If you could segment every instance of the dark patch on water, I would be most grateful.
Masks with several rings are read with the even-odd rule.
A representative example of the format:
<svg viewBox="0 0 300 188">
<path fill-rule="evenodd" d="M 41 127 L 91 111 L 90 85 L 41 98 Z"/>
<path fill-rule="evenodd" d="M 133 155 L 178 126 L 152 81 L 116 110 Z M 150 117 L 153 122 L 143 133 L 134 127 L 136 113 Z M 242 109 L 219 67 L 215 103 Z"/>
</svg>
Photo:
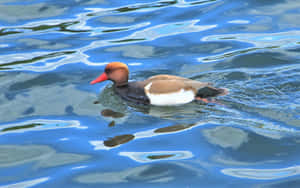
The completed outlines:
<svg viewBox="0 0 300 188">
<path fill-rule="evenodd" d="M 5 94 L 4 92 L 5 97 L 7 98 L 5 99 L 11 100 L 15 99 L 16 93 L 17 92 L 6 92 Z"/>
<path fill-rule="evenodd" d="M 174 132 L 181 131 L 185 129 L 189 128 L 195 125 L 196 124 L 192 124 L 184 125 L 186 124 L 182 124 L 178 125 L 174 125 L 161 128 L 155 130 L 154 132 L 157 133 L 169 133 Z"/>
<path fill-rule="evenodd" d="M 71 105 L 67 106 L 65 109 L 65 112 L 70 115 L 73 114 L 74 114 L 74 110 L 73 106 L 69 106 Z"/>
<path fill-rule="evenodd" d="M 34 113 L 35 111 L 34 107 L 30 107 L 24 111 L 23 114 L 24 115 L 28 115 Z"/>
<path fill-rule="evenodd" d="M 171 154 L 167 155 L 151 155 L 147 156 L 148 158 L 152 160 L 163 159 L 169 158 L 175 156 Z"/>
<path fill-rule="evenodd" d="M 67 79 L 57 74 L 53 74 L 49 73 L 51 74 L 43 74 L 36 77 L 32 79 L 24 81 L 20 81 L 10 86 L 9 89 L 11 91 L 17 91 L 31 88 L 36 87 L 45 86 L 49 85 L 56 84 L 60 85 L 62 83 L 67 80 Z"/>
<path fill-rule="evenodd" d="M 114 137 L 104 141 L 104 145 L 108 147 L 115 147 L 119 145 L 124 144 L 134 139 L 134 135 L 126 134 L 125 135 L 121 135 L 117 136 Z"/>
<path fill-rule="evenodd" d="M 44 124 L 35 123 L 30 124 L 21 126 L 16 126 L 5 128 L 1 130 L 2 132 L 13 131 L 17 130 L 26 129 L 33 128 L 38 126 L 42 126 Z"/>
<path fill-rule="evenodd" d="M 101 111 L 101 115 L 106 117 L 119 118 L 126 116 L 124 114 L 120 112 L 116 112 L 112 110 L 109 109 L 105 109 Z"/>
<path fill-rule="evenodd" d="M 116 123 L 114 122 L 116 121 L 111 121 L 108 125 L 108 127 L 114 127 Z"/>
</svg>

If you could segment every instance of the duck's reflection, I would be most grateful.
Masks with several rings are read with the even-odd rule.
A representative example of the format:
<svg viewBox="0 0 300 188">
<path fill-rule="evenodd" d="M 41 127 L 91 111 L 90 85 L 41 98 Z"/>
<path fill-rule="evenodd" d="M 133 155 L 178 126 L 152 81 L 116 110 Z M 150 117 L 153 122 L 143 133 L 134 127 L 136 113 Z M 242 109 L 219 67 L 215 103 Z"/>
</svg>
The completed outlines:
<svg viewBox="0 0 300 188">
<path fill-rule="evenodd" d="M 135 139 L 148 138 L 165 134 L 170 134 L 179 132 L 187 130 L 193 128 L 193 127 L 202 125 L 204 123 L 196 123 L 192 124 L 176 124 L 156 129 L 152 129 L 144 131 L 137 132 L 133 134 L 126 134 L 118 135 L 103 141 L 99 140 L 90 141 L 90 144 L 93 145 L 95 150 L 107 150 L 121 145 L 129 142 Z M 162 156 L 160 157 L 165 157 L 163 156 Z"/>
<path fill-rule="evenodd" d="M 82 125 L 81 125 L 79 121 L 75 120 L 64 120 L 38 119 L 34 119 L 30 120 L 25 120 L 21 122 L 15 122 L 3 124 L 0 124 L 0 135 L 4 134 L 15 133 L 20 133 L 30 131 L 39 131 L 55 129 L 66 128 L 73 128 L 84 129 L 88 128 Z"/>
<path fill-rule="evenodd" d="M 105 109 L 101 111 L 101 115 L 105 117 L 120 118 L 124 117 L 126 115 L 120 112 L 117 112 L 110 109 Z"/>
<path fill-rule="evenodd" d="M 104 117 L 112 119 L 108 125 L 108 127 L 114 127 L 116 125 L 116 121 L 113 119 L 116 119 L 121 118 L 125 116 L 126 115 L 120 112 L 116 112 L 110 109 L 105 109 L 101 111 L 102 118 L 103 117 Z"/>
<path fill-rule="evenodd" d="M 205 105 L 201 105 L 201 107 L 199 110 L 199 104 L 195 103 L 192 103 L 180 106 L 163 106 L 165 107 L 147 105 L 135 104 L 128 102 L 126 102 L 116 95 L 114 94 L 113 89 L 111 85 L 107 86 L 100 93 L 98 100 L 95 104 L 99 105 L 101 117 L 105 119 L 109 122 L 107 127 L 113 127 L 117 125 L 134 119 L 134 124 L 140 121 L 135 114 L 140 113 L 146 115 L 146 118 L 153 119 L 159 118 L 160 119 L 175 120 L 176 123 L 163 126 L 159 128 L 149 129 L 145 131 L 139 131 L 132 134 L 125 134 L 115 135 L 109 139 L 89 141 L 95 147 L 94 150 L 105 150 L 114 148 L 134 140 L 142 138 L 147 138 L 156 136 L 164 134 L 171 134 L 187 130 L 197 126 L 201 125 L 207 121 L 204 120 L 203 122 L 199 121 L 199 117 L 205 117 L 209 107 L 205 107 Z M 159 157 L 163 158 L 166 157 L 172 157 L 168 155 L 167 156 L 163 155 L 161 156 L 153 156 L 154 158 Z M 142 122 L 146 121 L 145 119 L 141 119 Z M 138 117 L 144 118 L 145 116 L 139 116 Z"/>
<path fill-rule="evenodd" d="M 103 89 L 100 93 L 97 100 L 92 103 L 97 106 L 97 107 L 100 111 L 99 113 L 103 119 L 104 119 L 109 122 L 107 126 L 112 127 L 116 125 L 116 124 L 120 124 L 126 121 L 130 115 L 128 108 L 128 107 L 124 101 L 114 94 L 113 91 L 112 86 L 108 86 Z"/>
<path fill-rule="evenodd" d="M 114 127 L 116 123 L 114 122 L 116 121 L 111 121 L 108 125 L 108 127 Z"/>
<path fill-rule="evenodd" d="M 119 155 L 128 157 L 137 162 L 141 163 L 145 163 L 158 161 L 167 160 L 179 160 L 192 158 L 194 155 L 189 151 L 153 151 L 151 152 L 120 152 Z"/>
<path fill-rule="evenodd" d="M 134 135 L 129 134 L 125 134 L 123 135 L 119 135 L 104 141 L 103 140 L 103 144 L 107 147 L 114 147 L 119 145 L 124 144 L 134 139 Z"/>
<path fill-rule="evenodd" d="M 194 126 L 197 124 L 193 123 L 191 124 L 179 124 L 165 127 L 159 128 L 154 131 L 154 133 L 168 133 L 181 131 Z"/>
</svg>

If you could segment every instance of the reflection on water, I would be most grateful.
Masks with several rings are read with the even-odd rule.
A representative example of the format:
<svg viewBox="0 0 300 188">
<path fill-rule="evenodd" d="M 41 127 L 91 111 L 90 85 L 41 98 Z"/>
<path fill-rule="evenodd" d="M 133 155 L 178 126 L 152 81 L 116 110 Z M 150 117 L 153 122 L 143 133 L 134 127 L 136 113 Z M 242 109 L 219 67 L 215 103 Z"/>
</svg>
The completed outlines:
<svg viewBox="0 0 300 188">
<path fill-rule="evenodd" d="M 122 56 L 126 57 L 137 58 L 152 58 L 150 57 L 154 55 L 154 47 L 150 46 L 132 45 L 126 45 L 119 47 L 115 47 L 107 48 L 106 51 L 109 52 L 122 52 Z"/>
<path fill-rule="evenodd" d="M 36 167 L 43 168 L 54 167 L 74 163 L 85 160 L 87 160 L 90 156 L 70 153 L 59 153 L 55 151 L 55 150 L 48 146 L 38 145 L 1 145 L 0 148 L 1 150 L 0 167 L 10 167 L 23 164 L 28 164 L 34 162 L 36 163 Z"/>
<path fill-rule="evenodd" d="M 54 129 L 65 128 L 73 128 L 86 129 L 87 127 L 80 125 L 81 124 L 77 121 L 73 120 L 67 121 L 69 120 L 58 120 L 40 119 L 37 119 L 33 120 L 25 121 L 18 123 L 3 124 L 1 125 L 0 123 L 0 134 L 13 133 L 22 133 L 28 131 L 38 131 Z"/>
<path fill-rule="evenodd" d="M 150 162 L 166 160 L 179 160 L 191 158 L 193 157 L 193 154 L 191 152 L 187 151 L 156 151 L 154 152 L 120 152 L 119 155 L 128 157 L 135 161 L 142 163 L 146 163 Z"/>
<path fill-rule="evenodd" d="M 74 180 L 86 184 L 95 183 L 116 184 L 130 182 L 128 181 L 139 182 L 143 181 L 152 183 L 159 182 L 167 182 L 173 179 L 171 175 L 170 169 L 165 166 L 159 167 L 161 166 L 155 166 L 145 165 L 147 166 L 142 166 L 131 169 L 129 169 L 122 171 L 109 172 L 95 173 L 86 174 L 78 177 Z"/>
<path fill-rule="evenodd" d="M 2 187 L 27 187 L 35 185 L 46 181 L 51 178 L 52 174 L 49 174 L 49 177 L 39 178 L 50 168 L 56 168 L 65 165 L 69 165 L 78 163 L 83 161 L 87 161 L 90 157 L 89 155 L 84 155 L 80 154 L 59 152 L 49 146 L 43 145 L 1 145 L 0 148 L 1 152 L 0 157 L 0 168 L 2 169 L 0 181 L 9 184 Z M 18 170 L 11 173 L 11 169 L 16 169 L 17 168 Z M 10 183 L 12 182 L 18 182 L 16 183 Z"/>
<path fill-rule="evenodd" d="M 174 186 L 178 185 L 182 186 L 188 183 L 188 179 L 197 177 L 201 177 L 202 173 L 203 173 L 201 169 L 196 169 L 188 165 L 184 165 L 178 162 L 179 163 L 173 163 L 157 164 L 159 163 L 148 165 L 144 165 L 128 169 L 115 171 L 110 170 L 105 172 L 97 172 L 81 175 L 75 178 L 75 181 L 84 184 L 94 184 L 98 183 L 109 184 L 117 184 L 119 187 L 125 184 L 133 183 L 136 185 L 142 186 L 146 184 L 143 183 L 150 183 L 151 186 L 160 186 L 161 184 L 168 185 L 164 183 L 168 183 L 175 182 L 171 184 Z M 190 174 L 190 177 L 185 177 L 184 174 Z"/>
<path fill-rule="evenodd" d="M 275 187 L 298 187 L 299 140 L 300 84 L 299 66 L 300 38 L 298 18 L 300 2 L 291 0 L 267 1 L 192 0 L 142 1 L 71 0 L 65 1 L 21 0 L 1 0 L 0 5 L 0 144 L 0 187 L 84 187 L 88 186 L 103 187 L 234 187 Z M 90 81 L 101 73 L 107 63 L 112 61 L 121 61 L 127 63 L 130 69 L 130 81 L 143 80 L 156 74 L 172 74 L 212 83 L 218 87 L 230 88 L 230 95 L 218 97 L 215 102 L 208 104 L 194 102 L 185 105 L 170 107 L 142 106 L 125 102 L 114 93 L 111 82 L 90 86 Z"/>
<path fill-rule="evenodd" d="M 192 20 L 190 21 L 180 22 L 165 24 L 160 25 L 153 27 L 148 28 L 144 30 L 138 31 L 129 36 L 128 38 L 133 39 L 153 40 L 154 40 L 161 37 L 175 35 L 183 33 L 192 32 L 198 32 L 214 28 L 217 25 L 207 25 L 203 26 L 195 25 L 200 21 L 198 20 Z"/>
<path fill-rule="evenodd" d="M 246 169 L 242 168 L 236 169 L 224 169 L 223 168 L 222 173 L 235 177 L 242 178 L 256 179 L 263 180 L 267 180 L 278 179 L 292 176 L 299 175 L 300 171 L 300 170 L 299 166 L 290 166 L 292 167 L 273 169 Z"/>
<path fill-rule="evenodd" d="M 33 123 L 31 124 L 23 125 L 10 127 L 2 129 L 1 131 L 3 132 L 16 130 L 21 129 L 25 129 L 32 128 L 43 125 L 39 123 Z"/>
<path fill-rule="evenodd" d="M 203 131 L 204 136 L 205 136 L 210 143 L 218 145 L 225 148 L 231 147 L 231 148 L 235 149 L 239 148 L 242 144 L 248 141 L 248 137 L 247 133 L 239 129 L 238 129 L 231 127 L 224 127 L 220 126 L 213 129 L 207 129 Z"/>
<path fill-rule="evenodd" d="M 136 20 L 134 19 L 136 18 L 128 16 L 124 16 L 120 15 L 121 16 L 104 16 L 100 18 L 100 21 L 105 23 L 120 24 L 132 23 Z"/>
<path fill-rule="evenodd" d="M 114 147 L 119 145 L 122 144 L 129 142 L 129 141 L 134 139 L 134 135 L 129 135 L 129 134 L 127 135 L 122 135 L 116 136 L 107 140 L 103 141 L 103 144 L 108 147 Z"/>
<path fill-rule="evenodd" d="M 60 15 L 66 11 L 68 10 L 65 8 L 60 7 L 43 3 L 36 3 L 38 4 L 20 5 L 1 5 L 0 3 L 0 20 L 3 20 L 7 22 L 15 22 L 39 18 L 45 18 L 52 17 Z"/>
<path fill-rule="evenodd" d="M 28 47 L 31 48 L 39 48 L 49 50 L 57 50 L 66 48 L 71 47 L 67 44 L 56 42 L 57 43 L 47 41 L 45 40 L 36 39 L 32 38 L 25 38 L 27 39 L 22 39 L 18 40 L 18 42 L 23 43 Z M 49 58 L 49 54 L 48 57 L 46 58 Z"/>
<path fill-rule="evenodd" d="M 247 43 L 251 44 L 252 47 L 243 48 L 238 50 L 230 51 L 228 51 L 222 54 L 208 57 L 198 58 L 199 61 L 208 62 L 215 61 L 227 58 L 234 57 L 241 54 L 252 53 L 250 52 L 259 51 L 265 49 L 271 49 L 284 48 L 297 45 L 298 42 L 299 44 L 300 38 L 300 32 L 296 30 L 296 31 L 283 32 L 277 33 L 270 33 L 266 34 L 264 33 L 260 33 L 254 34 L 256 33 L 248 34 L 250 33 L 244 34 L 234 34 L 210 36 L 205 37 L 200 40 L 207 42 L 218 41 L 227 41 L 234 42 Z"/>
<path fill-rule="evenodd" d="M 190 124 L 186 125 L 182 124 L 184 125 L 178 124 L 180 125 L 174 125 L 161 128 L 159 128 L 155 130 L 154 129 L 154 133 L 168 133 L 180 131 L 194 126 L 197 124 Z"/>
<path fill-rule="evenodd" d="M 101 111 L 101 115 L 105 117 L 120 118 L 126 116 L 124 114 L 120 112 L 116 112 L 112 110 L 108 109 L 105 109 Z"/>
<path fill-rule="evenodd" d="M 94 146 L 94 150 L 108 150 L 112 148 L 110 147 L 115 147 L 128 142 L 134 139 L 134 140 L 141 139 L 158 136 L 166 134 L 170 134 L 178 132 L 180 132 L 191 129 L 191 128 L 203 125 L 205 123 L 199 122 L 194 124 L 180 125 L 174 125 L 156 129 L 152 129 L 144 131 L 137 132 L 133 134 L 118 135 L 103 141 L 99 140 L 94 140 L 90 141 L 90 144 Z"/>
<path fill-rule="evenodd" d="M 25 187 L 29 187 L 34 186 L 47 181 L 51 178 L 48 177 L 42 177 L 44 178 L 40 178 L 32 180 L 24 181 L 16 183 L 10 184 L 4 186 L 0 186 L 0 188 L 13 188 L 18 187 L 22 188 Z"/>
</svg>

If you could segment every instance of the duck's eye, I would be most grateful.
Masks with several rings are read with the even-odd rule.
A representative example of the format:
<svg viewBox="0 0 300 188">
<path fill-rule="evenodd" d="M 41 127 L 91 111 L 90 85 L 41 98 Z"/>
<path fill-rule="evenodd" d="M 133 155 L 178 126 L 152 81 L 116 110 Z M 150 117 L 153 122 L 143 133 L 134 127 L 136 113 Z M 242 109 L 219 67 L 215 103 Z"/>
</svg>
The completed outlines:
<svg viewBox="0 0 300 188">
<path fill-rule="evenodd" d="M 110 68 L 106 68 L 105 71 L 106 74 L 110 73 L 112 70 Z"/>
</svg>

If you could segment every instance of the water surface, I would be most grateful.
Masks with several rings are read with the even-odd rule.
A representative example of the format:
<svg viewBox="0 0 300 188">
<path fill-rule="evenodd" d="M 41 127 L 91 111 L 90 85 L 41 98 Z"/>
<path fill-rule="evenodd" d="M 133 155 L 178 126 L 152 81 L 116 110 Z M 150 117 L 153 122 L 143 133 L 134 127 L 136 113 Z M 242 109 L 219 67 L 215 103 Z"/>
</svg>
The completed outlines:
<svg viewBox="0 0 300 188">
<path fill-rule="evenodd" d="M 63 1 L 31 0 L 26 1 L 12 0 L 1 0 L 0 8 L 0 188 L 21 187 L 206 187 L 299 187 L 300 106 L 300 36 L 299 17 L 300 2 L 289 0 L 268 1 L 190 0 L 149 1 L 67 0 Z M 130 67 L 131 80 L 142 80 L 156 74 L 173 74 L 201 81 L 213 82 L 216 86 L 228 88 L 231 94 L 219 98 L 213 104 L 192 103 L 181 106 L 171 107 L 138 106 L 126 103 L 113 93 L 110 82 L 92 86 L 88 83 L 103 71 L 105 64 L 112 61 L 123 61 Z"/>
</svg>

